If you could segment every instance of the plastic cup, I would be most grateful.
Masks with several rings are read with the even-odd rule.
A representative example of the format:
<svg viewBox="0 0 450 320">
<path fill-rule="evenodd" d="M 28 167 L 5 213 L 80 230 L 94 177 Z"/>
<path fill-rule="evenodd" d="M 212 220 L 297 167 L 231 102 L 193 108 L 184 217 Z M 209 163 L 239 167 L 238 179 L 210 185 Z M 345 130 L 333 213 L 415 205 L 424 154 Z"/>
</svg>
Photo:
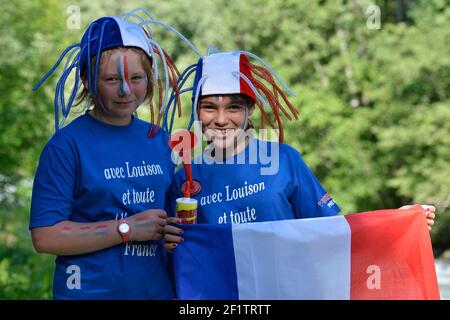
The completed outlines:
<svg viewBox="0 0 450 320">
<path fill-rule="evenodd" d="M 197 220 L 197 211 L 198 203 L 196 199 L 190 198 L 180 198 L 176 199 L 176 214 L 180 224 L 195 224 Z"/>
</svg>

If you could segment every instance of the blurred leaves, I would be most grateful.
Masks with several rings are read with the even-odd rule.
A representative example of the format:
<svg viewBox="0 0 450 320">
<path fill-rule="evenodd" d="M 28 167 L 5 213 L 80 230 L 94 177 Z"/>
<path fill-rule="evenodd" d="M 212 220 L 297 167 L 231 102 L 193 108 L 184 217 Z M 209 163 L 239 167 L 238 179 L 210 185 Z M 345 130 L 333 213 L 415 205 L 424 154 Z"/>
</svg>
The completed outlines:
<svg viewBox="0 0 450 320">
<path fill-rule="evenodd" d="M 51 299 L 51 292 L 53 277 L 54 256 L 42 254 L 38 255 L 34 251 L 28 229 L 30 194 L 30 185 L 28 181 L 23 181 L 23 183 L 17 184 L 17 188 L 11 190 L 10 194 L 2 199 L 0 210 L 0 300 L 5 299 Z"/>
<path fill-rule="evenodd" d="M 411 203 L 427 203 L 437 206 L 437 221 L 432 232 L 434 246 L 438 252 L 450 246 L 450 0 L 410 0 L 402 10 L 397 10 L 400 1 L 375 1 L 381 8 L 381 29 L 368 28 L 366 9 L 375 2 L 367 0 L 336 1 L 260 0 L 237 1 L 201 0 L 196 1 L 170 0 L 145 5 L 157 18 L 175 27 L 188 38 L 205 54 L 207 46 L 212 44 L 222 50 L 242 49 L 256 53 L 272 66 L 298 96 L 290 98 L 302 113 L 300 120 L 285 124 L 285 141 L 298 149 L 324 186 L 333 196 L 345 213 L 397 207 Z M 42 148 L 53 131 L 53 96 L 57 75 L 50 77 L 39 91 L 32 93 L 31 88 L 52 65 L 66 46 L 79 40 L 88 23 L 99 16 L 117 14 L 141 5 L 136 1 L 114 3 L 105 0 L 93 1 L 83 0 L 72 3 L 53 0 L 34 0 L 12 3 L 1 0 L 0 22 L 2 30 L 0 41 L 4 50 L 0 51 L 0 203 L 0 298 L 31 297 L 48 298 L 51 285 L 51 256 L 33 254 L 27 228 L 30 187 L 21 187 L 19 182 L 32 177 Z M 199 59 L 173 34 L 155 26 L 161 44 L 174 57 L 181 70 Z M 71 30 L 66 27 L 67 7 L 73 4 L 80 6 L 81 30 Z M 6 190 L 14 193 L 14 201 L 7 201 Z"/>
</svg>

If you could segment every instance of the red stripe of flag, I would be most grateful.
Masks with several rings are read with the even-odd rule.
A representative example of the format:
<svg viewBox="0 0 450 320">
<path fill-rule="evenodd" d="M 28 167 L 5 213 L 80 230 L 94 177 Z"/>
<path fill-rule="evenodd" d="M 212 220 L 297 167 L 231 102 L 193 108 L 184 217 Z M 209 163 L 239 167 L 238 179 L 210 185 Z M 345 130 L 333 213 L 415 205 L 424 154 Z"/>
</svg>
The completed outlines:
<svg viewBox="0 0 450 320">
<path fill-rule="evenodd" d="M 359 214 L 345 215 L 351 230 L 351 286 L 350 299 L 440 299 L 432 249 L 430 237 L 426 222 L 425 211 L 418 205 L 406 210 L 381 210 Z"/>
</svg>

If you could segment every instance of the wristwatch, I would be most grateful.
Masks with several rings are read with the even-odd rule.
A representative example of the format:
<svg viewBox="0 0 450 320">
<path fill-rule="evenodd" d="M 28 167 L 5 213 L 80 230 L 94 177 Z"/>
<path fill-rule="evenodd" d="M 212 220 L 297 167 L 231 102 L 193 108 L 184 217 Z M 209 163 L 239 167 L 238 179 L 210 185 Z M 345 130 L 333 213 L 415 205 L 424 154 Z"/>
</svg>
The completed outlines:
<svg viewBox="0 0 450 320">
<path fill-rule="evenodd" d="M 130 226 L 126 220 L 119 220 L 117 229 L 122 238 L 124 243 L 128 243 L 130 240 L 131 227 Z"/>
</svg>

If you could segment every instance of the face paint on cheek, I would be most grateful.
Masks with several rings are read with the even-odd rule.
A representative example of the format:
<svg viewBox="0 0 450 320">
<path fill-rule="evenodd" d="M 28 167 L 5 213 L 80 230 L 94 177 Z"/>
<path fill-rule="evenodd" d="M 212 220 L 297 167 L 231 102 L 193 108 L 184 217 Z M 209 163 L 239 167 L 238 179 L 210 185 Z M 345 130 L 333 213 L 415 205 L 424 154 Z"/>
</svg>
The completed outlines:
<svg viewBox="0 0 450 320">
<path fill-rule="evenodd" d="M 122 94 L 127 95 L 131 93 L 129 81 L 128 67 L 127 58 L 125 54 L 121 51 L 118 57 L 116 65 L 116 71 L 120 78 L 120 89 Z"/>
</svg>

